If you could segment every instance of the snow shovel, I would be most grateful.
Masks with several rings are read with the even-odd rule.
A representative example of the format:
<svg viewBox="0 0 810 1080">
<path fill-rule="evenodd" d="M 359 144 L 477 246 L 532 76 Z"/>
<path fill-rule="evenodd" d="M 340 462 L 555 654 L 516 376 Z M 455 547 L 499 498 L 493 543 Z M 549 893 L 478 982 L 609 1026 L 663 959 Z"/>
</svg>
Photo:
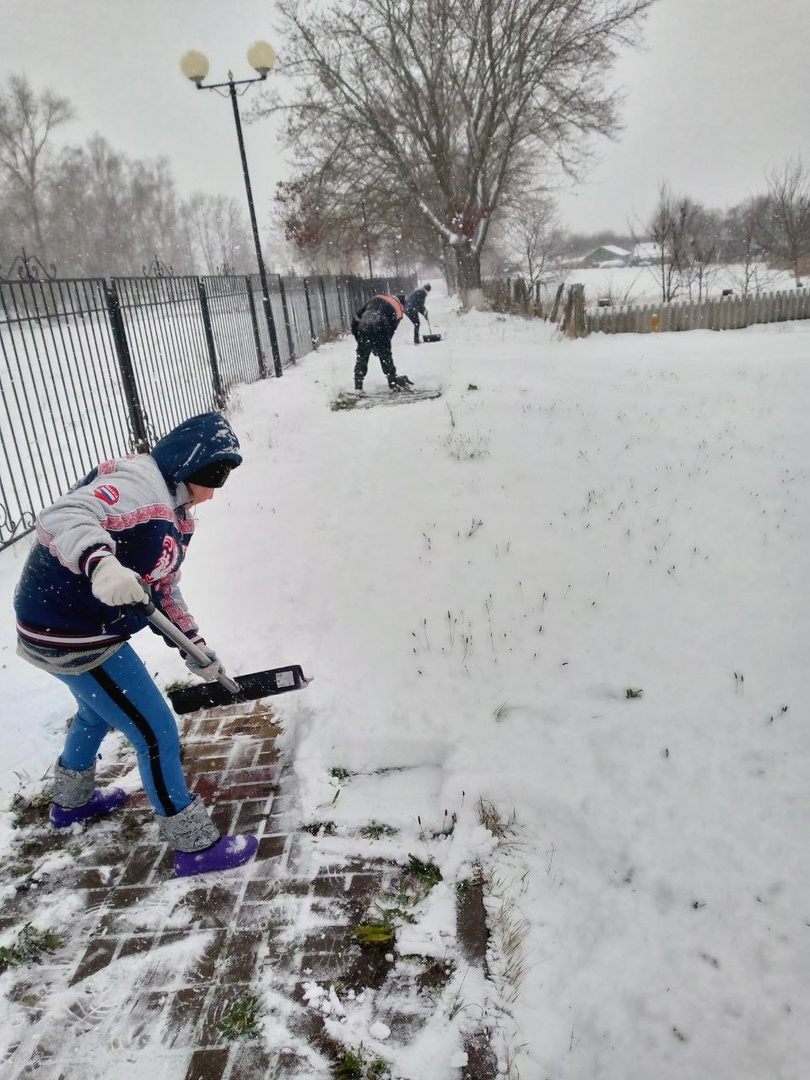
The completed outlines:
<svg viewBox="0 0 810 1080">
<path fill-rule="evenodd" d="M 433 333 L 429 318 L 428 320 L 426 315 L 425 317 L 430 333 L 422 335 L 422 341 L 425 343 L 437 342 L 442 340 L 442 335 Z"/>
<path fill-rule="evenodd" d="M 208 682 L 166 691 L 176 714 L 183 714 L 203 709 L 246 702 L 306 687 L 311 679 L 304 676 L 300 664 L 287 666 L 239 676 L 232 680 L 223 670 L 218 674 L 216 682 Z M 205 652 L 188 639 L 150 600 L 135 605 L 164 636 L 202 665 L 210 663 L 210 659 Z"/>
</svg>

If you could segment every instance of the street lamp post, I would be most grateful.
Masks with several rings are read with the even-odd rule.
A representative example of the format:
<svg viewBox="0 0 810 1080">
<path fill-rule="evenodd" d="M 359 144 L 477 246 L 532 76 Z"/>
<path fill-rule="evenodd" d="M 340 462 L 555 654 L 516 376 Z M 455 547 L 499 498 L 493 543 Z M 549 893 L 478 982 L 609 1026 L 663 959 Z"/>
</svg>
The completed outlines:
<svg viewBox="0 0 810 1080">
<path fill-rule="evenodd" d="M 185 53 L 181 60 L 181 71 L 199 89 L 212 89 L 224 96 L 229 95 L 231 99 L 239 147 L 262 294 L 262 300 L 273 358 L 275 375 L 281 378 L 282 370 L 278 340 L 271 305 L 266 270 L 262 254 L 259 234 L 237 100 L 238 93 L 236 88 L 265 80 L 276 59 L 275 50 L 267 42 L 257 41 L 249 49 L 247 55 L 248 62 L 258 73 L 257 77 L 235 81 L 230 70 L 227 82 L 212 84 L 203 83 L 209 69 L 208 59 L 201 53 L 193 50 Z"/>
</svg>

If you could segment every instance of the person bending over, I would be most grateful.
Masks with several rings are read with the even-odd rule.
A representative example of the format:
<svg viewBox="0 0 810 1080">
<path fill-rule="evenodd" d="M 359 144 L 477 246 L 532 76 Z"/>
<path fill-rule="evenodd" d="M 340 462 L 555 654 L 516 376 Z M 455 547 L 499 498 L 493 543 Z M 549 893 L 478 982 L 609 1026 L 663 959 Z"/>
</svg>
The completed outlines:
<svg viewBox="0 0 810 1080">
<path fill-rule="evenodd" d="M 354 373 L 355 391 L 362 392 L 371 352 L 379 358 L 382 370 L 392 391 L 400 391 L 412 385 L 407 376 L 397 376 L 392 353 L 392 338 L 403 316 L 404 293 L 396 295 L 380 294 L 372 297 L 356 313 L 352 321 L 351 329 L 357 343 L 356 358 Z"/>
</svg>

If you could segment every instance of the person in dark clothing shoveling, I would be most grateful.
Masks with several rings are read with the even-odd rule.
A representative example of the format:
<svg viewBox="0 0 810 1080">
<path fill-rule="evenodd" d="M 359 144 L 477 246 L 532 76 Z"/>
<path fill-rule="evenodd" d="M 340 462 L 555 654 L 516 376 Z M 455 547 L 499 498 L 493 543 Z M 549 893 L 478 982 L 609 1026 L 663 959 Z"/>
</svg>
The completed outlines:
<svg viewBox="0 0 810 1080">
<path fill-rule="evenodd" d="M 404 293 L 396 295 L 380 294 L 371 298 L 356 312 L 351 324 L 351 329 L 357 343 L 356 359 L 354 371 L 355 391 L 362 392 L 371 352 L 379 358 L 382 370 L 392 391 L 407 390 L 412 384 L 408 377 L 397 375 L 392 353 L 392 338 L 403 316 Z"/>
<path fill-rule="evenodd" d="M 151 452 L 104 461 L 36 518 L 36 542 L 27 559 L 14 596 L 19 656 L 60 680 L 75 698 L 77 708 L 55 767 L 50 821 L 57 830 L 114 811 L 127 800 L 122 788 L 95 786 L 95 762 L 101 743 L 112 728 L 121 732 L 135 748 L 143 787 L 157 815 L 159 835 L 174 849 L 174 872 L 180 877 L 241 866 L 255 854 L 259 841 L 252 835 L 222 836 L 199 797 L 190 794 L 181 763 L 179 735 L 175 718 L 144 664 L 129 644 L 129 638 L 148 624 L 146 616 L 136 605 L 150 599 L 209 659 L 205 666 L 180 651 L 192 673 L 207 681 L 217 679 L 223 668 L 214 651 L 206 646 L 178 588 L 180 569 L 195 526 L 192 508 L 211 499 L 242 460 L 236 435 L 222 414 L 210 412 L 188 419 L 157 442 Z"/>
<path fill-rule="evenodd" d="M 420 325 L 419 316 L 422 315 L 428 321 L 428 313 L 425 306 L 427 294 L 431 289 L 430 283 L 426 283 L 423 287 L 416 289 L 407 296 L 404 306 L 404 314 L 414 325 L 414 345 L 420 344 Z"/>
</svg>

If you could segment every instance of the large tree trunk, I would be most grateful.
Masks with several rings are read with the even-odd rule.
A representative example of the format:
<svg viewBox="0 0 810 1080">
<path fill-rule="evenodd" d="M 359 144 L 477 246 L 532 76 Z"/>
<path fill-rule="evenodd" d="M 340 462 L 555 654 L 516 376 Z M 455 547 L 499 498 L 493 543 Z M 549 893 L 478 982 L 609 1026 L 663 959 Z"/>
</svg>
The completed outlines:
<svg viewBox="0 0 810 1080">
<path fill-rule="evenodd" d="M 456 269 L 457 288 L 465 308 L 475 307 L 479 308 L 483 306 L 483 296 L 481 286 L 481 274 L 480 253 L 474 250 L 468 240 L 463 240 L 451 247 Z"/>
<path fill-rule="evenodd" d="M 456 261 L 448 244 L 442 243 L 441 247 L 440 262 L 445 278 L 448 295 L 455 295 L 458 291 L 457 268 Z"/>
</svg>

